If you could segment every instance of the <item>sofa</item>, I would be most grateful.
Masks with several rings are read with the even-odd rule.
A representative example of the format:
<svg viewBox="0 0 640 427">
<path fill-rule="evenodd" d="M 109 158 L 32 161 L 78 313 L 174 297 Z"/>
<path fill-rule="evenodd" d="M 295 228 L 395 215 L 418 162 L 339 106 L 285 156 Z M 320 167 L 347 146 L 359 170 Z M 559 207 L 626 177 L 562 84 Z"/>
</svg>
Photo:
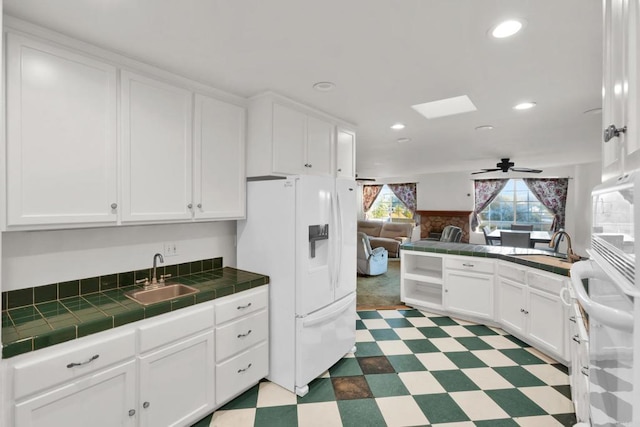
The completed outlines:
<svg viewBox="0 0 640 427">
<path fill-rule="evenodd" d="M 400 256 L 400 246 L 407 242 L 416 241 L 420 239 L 420 228 L 412 223 L 401 223 L 387 222 L 368 220 L 358 220 L 357 231 L 365 234 L 369 237 L 369 241 L 372 248 L 383 247 L 388 251 L 389 257 L 396 258 Z"/>
</svg>

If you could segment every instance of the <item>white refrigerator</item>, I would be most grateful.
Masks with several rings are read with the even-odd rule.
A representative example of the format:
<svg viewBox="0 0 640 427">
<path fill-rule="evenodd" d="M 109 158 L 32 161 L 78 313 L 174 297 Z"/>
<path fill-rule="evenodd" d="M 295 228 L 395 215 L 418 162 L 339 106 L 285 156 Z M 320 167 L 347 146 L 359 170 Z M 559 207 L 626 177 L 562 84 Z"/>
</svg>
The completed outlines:
<svg viewBox="0 0 640 427">
<path fill-rule="evenodd" d="M 314 176 L 293 176 L 288 178 L 251 181 L 247 182 L 247 220 L 238 221 L 237 236 L 237 267 L 270 276 L 270 359 L 269 380 L 301 396 L 308 392 L 308 384 L 334 364 L 347 353 L 355 349 L 356 294 L 356 184 L 354 180 Z"/>
</svg>

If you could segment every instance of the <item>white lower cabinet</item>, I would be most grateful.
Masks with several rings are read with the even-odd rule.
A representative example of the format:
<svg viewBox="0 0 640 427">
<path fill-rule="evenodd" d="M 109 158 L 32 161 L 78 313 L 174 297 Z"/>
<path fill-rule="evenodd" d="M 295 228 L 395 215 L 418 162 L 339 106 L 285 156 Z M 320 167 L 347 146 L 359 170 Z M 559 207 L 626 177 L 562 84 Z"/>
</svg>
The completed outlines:
<svg viewBox="0 0 640 427">
<path fill-rule="evenodd" d="M 0 416 L 0 425 L 20 427 L 129 427 L 186 426 L 192 424 L 224 403 L 248 389 L 268 374 L 269 363 L 268 338 L 268 286 L 253 289 L 93 335 L 64 343 L 2 361 L 2 370 L 7 373 L 0 395 L 4 396 L 3 406 L 10 410 Z"/>
<path fill-rule="evenodd" d="M 15 427 L 96 427 L 135 426 L 137 422 L 135 406 L 135 360 L 124 363 L 73 381 L 62 386 L 15 404 Z"/>
<path fill-rule="evenodd" d="M 445 309 L 455 313 L 465 314 L 475 318 L 486 319 L 493 319 L 493 303 L 494 263 L 480 261 L 469 258 L 446 258 L 445 263 L 445 276 L 444 283 L 445 287 L 444 302 Z"/>
<path fill-rule="evenodd" d="M 140 384 L 140 426 L 183 426 L 187 420 L 199 419 L 214 409 L 214 332 L 209 331 L 139 358 Z"/>
</svg>

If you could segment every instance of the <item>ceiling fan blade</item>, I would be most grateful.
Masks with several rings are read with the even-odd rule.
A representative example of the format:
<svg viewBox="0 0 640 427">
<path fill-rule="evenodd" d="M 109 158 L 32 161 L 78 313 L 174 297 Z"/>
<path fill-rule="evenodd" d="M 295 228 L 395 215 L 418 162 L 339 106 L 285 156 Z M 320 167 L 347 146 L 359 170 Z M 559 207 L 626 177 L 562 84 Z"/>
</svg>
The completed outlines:
<svg viewBox="0 0 640 427">
<path fill-rule="evenodd" d="M 516 172 L 535 173 L 540 173 L 543 171 L 538 169 L 524 168 L 515 168 L 511 167 L 510 170 Z"/>
<path fill-rule="evenodd" d="M 490 169 L 483 169 L 480 171 L 470 173 L 472 174 L 479 174 L 491 172 L 497 171 L 501 170 L 498 168 L 494 168 Z"/>
</svg>

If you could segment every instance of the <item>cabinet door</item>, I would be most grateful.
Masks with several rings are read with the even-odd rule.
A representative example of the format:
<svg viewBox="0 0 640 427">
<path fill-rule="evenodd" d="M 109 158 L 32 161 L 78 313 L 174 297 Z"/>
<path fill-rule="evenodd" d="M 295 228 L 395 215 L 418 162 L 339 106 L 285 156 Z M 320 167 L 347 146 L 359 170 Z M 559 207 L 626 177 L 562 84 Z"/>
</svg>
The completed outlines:
<svg viewBox="0 0 640 427">
<path fill-rule="evenodd" d="M 504 278 L 499 278 L 499 285 L 498 322 L 507 328 L 517 333 L 524 334 L 525 330 L 525 315 L 524 313 L 526 305 L 526 287 L 523 285 Z"/>
<path fill-rule="evenodd" d="M 340 178 L 355 178 L 355 133 L 340 128 L 337 130 L 336 169 L 336 176 Z"/>
<path fill-rule="evenodd" d="M 195 421 L 213 409 L 215 400 L 214 395 L 215 384 L 214 371 L 214 335 L 211 331 L 164 348 L 140 358 L 140 397 L 141 425 L 150 427 L 161 426 L 184 426 Z"/>
<path fill-rule="evenodd" d="M 136 426 L 137 413 L 135 406 L 135 360 L 74 381 L 63 386 L 15 405 L 15 427 L 99 427 Z"/>
<path fill-rule="evenodd" d="M 116 182 L 116 69 L 112 66 L 63 49 L 59 49 L 9 33 L 7 46 L 7 225 L 91 223 L 116 221 L 116 210 L 110 206 L 117 203 Z"/>
<path fill-rule="evenodd" d="M 445 278 L 445 308 L 452 311 L 469 315 L 480 318 L 493 319 L 493 275 L 473 273 L 453 270 L 447 270 Z"/>
<path fill-rule="evenodd" d="M 132 73 L 123 71 L 121 75 L 122 105 L 122 180 L 123 208 L 122 221 L 169 220 L 190 219 L 192 215 L 191 206 L 192 160 L 192 95 L 189 91 Z"/>
<path fill-rule="evenodd" d="M 531 288 L 529 289 L 528 328 L 528 335 L 531 340 L 538 343 L 542 350 L 546 350 L 565 359 L 564 344 L 566 323 L 565 309 L 558 295 L 545 292 Z"/>
<path fill-rule="evenodd" d="M 194 172 L 194 218 L 244 218 L 245 211 L 245 109 L 240 107 L 197 94 L 195 98 Z"/>
<path fill-rule="evenodd" d="M 273 105 L 273 170 L 275 173 L 290 174 L 303 174 L 307 172 L 305 156 L 306 132 L 306 116 L 307 115 L 275 103 Z"/>
<path fill-rule="evenodd" d="M 331 168 L 333 133 L 334 126 L 331 123 L 309 116 L 307 118 L 306 163 L 308 166 L 307 174 L 320 175 L 324 175 L 328 176 L 332 174 Z"/>
</svg>

